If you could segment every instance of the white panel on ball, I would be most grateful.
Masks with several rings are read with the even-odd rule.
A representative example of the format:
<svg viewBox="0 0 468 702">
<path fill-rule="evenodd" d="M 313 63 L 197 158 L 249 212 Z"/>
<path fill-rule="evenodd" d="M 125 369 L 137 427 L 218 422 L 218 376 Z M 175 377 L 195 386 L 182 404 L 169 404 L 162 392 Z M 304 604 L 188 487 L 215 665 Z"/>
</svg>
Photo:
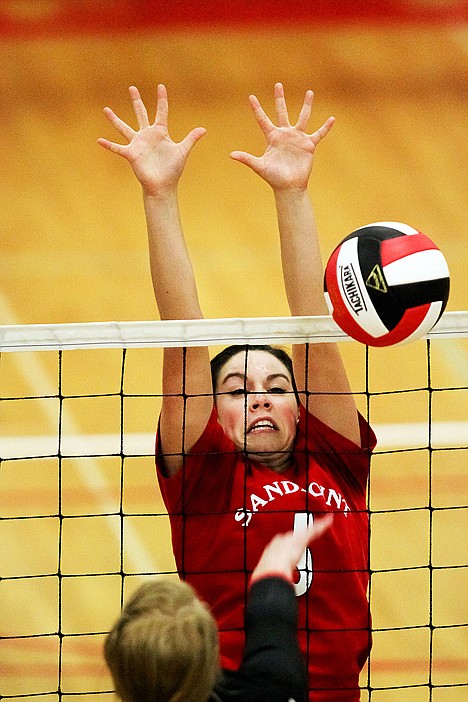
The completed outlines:
<svg viewBox="0 0 468 702">
<path fill-rule="evenodd" d="M 413 283 L 424 281 L 433 280 L 449 276 L 448 266 L 443 255 L 440 250 L 434 249 L 423 250 L 408 255 L 384 266 L 383 269 L 386 280 L 389 286 Z"/>
<path fill-rule="evenodd" d="M 367 292 L 364 279 L 362 278 L 358 254 L 358 237 L 354 237 L 342 243 L 337 259 L 337 279 L 343 301 L 351 315 L 366 332 L 374 337 L 378 337 L 388 333 L 388 329 L 384 325 L 375 311 L 371 300 Z"/>
</svg>

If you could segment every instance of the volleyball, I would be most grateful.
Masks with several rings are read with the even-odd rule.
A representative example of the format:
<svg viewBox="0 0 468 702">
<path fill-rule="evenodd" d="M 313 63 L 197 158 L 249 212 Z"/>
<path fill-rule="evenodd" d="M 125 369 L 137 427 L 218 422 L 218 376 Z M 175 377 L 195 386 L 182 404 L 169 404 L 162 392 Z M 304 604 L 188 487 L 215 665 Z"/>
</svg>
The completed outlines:
<svg viewBox="0 0 468 702">
<path fill-rule="evenodd" d="M 331 315 L 340 328 L 353 339 L 370 346 L 382 347 L 411 342 L 427 334 L 441 317 L 448 300 L 450 284 L 449 271 L 444 255 L 429 237 L 409 225 L 397 222 L 376 222 L 359 228 L 351 233 L 335 248 L 328 261 L 325 271 L 324 285 L 325 295 Z"/>
</svg>

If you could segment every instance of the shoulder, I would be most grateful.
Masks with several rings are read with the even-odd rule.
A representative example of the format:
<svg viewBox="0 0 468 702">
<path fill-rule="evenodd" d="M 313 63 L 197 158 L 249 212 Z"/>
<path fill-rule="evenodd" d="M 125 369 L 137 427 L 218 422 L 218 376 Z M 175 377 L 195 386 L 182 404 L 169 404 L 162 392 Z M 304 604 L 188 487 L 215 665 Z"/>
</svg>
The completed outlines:
<svg viewBox="0 0 468 702">
<path fill-rule="evenodd" d="M 313 413 L 301 405 L 300 410 L 296 447 L 300 447 L 305 441 L 309 448 L 318 447 L 325 444 L 330 448 L 339 451 L 357 453 L 361 452 L 367 453 L 373 450 L 377 443 L 374 431 L 370 425 L 362 415 L 356 409 L 360 432 L 360 445 L 356 444 L 316 417 Z"/>
<path fill-rule="evenodd" d="M 327 473 L 332 474 L 345 485 L 356 490 L 361 494 L 366 490 L 371 455 L 376 443 L 376 436 L 367 421 L 358 413 L 361 441 L 360 446 L 343 436 L 302 407 L 294 450 L 297 459 L 301 454 L 305 454 L 309 462 L 313 461 L 321 466 Z"/>
<path fill-rule="evenodd" d="M 162 450 L 159 434 L 156 444 L 156 464 L 158 481 L 165 503 L 173 510 L 179 509 L 183 501 L 185 511 L 205 510 L 206 504 L 211 504 L 214 511 L 222 511 L 229 502 L 240 464 L 240 455 L 218 422 L 216 410 L 214 409 L 202 434 L 189 452 L 183 455 L 179 453 L 180 467 L 172 472 L 167 470 L 169 457 Z"/>
<path fill-rule="evenodd" d="M 188 462 L 192 463 L 195 458 L 199 458 L 208 454 L 219 453 L 232 454 L 234 446 L 232 442 L 226 435 L 218 420 L 218 416 L 215 406 L 213 406 L 211 413 L 205 426 L 201 434 L 190 450 L 184 453 L 180 449 L 175 453 L 168 453 L 163 445 L 161 427 L 161 421 L 159 422 L 156 437 L 156 445 L 155 454 L 157 471 L 160 477 L 168 479 L 172 479 L 180 473 L 183 466 Z M 175 469 L 171 468 L 171 464 L 175 464 Z"/>
</svg>

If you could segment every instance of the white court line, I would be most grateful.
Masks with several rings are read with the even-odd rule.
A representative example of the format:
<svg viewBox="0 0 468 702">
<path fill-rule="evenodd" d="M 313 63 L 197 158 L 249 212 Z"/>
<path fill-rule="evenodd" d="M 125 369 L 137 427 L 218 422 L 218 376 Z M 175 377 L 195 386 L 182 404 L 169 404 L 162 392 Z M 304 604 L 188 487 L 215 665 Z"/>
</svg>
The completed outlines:
<svg viewBox="0 0 468 702">
<path fill-rule="evenodd" d="M 430 426 L 427 422 L 382 424 L 372 425 L 377 437 L 377 451 L 394 450 L 399 449 L 423 447 L 429 446 L 429 440 L 432 448 L 445 448 L 464 447 L 468 446 L 468 421 L 433 421 Z"/>
<path fill-rule="evenodd" d="M 100 511 L 104 514 L 115 511 L 114 505 L 109 503 L 102 497 L 109 485 L 97 461 L 88 462 L 85 467 L 80 460 L 74 460 L 74 467 L 82 483 L 91 491 L 96 493 Z M 158 571 L 154 559 L 142 544 L 135 529 L 128 523 L 125 529 L 125 556 L 131 566 L 131 571 L 154 572 Z M 23 354 L 14 354 L 14 359 L 18 363 L 20 372 L 30 387 L 33 395 L 40 395 L 42 391 L 50 382 L 49 376 L 39 354 L 28 354 L 27 363 L 21 361 Z M 57 413 L 54 407 L 48 402 L 39 402 L 40 409 L 51 427 L 57 427 Z M 0 315 L 2 319 L 15 320 L 15 314 L 5 297 L 0 292 Z M 108 518 L 106 522 L 109 529 L 120 547 L 120 525 L 116 519 Z M 80 436 L 80 428 L 71 415 L 67 415 L 67 424 L 70 428 L 71 434 L 75 436 Z M 36 444 L 36 437 L 16 437 L 22 445 L 23 457 L 26 446 Z M 58 439 L 57 435 L 47 438 L 46 443 L 49 447 L 53 438 L 53 454 L 57 454 Z M 0 457 L 9 443 L 10 439 L 0 437 Z"/>
<path fill-rule="evenodd" d="M 372 425 L 377 437 L 377 451 L 381 451 L 425 447 L 429 446 L 429 424 L 421 423 L 400 423 Z M 62 436 L 61 456 L 67 458 L 120 455 L 121 435 L 116 433 L 107 434 L 79 434 Z M 0 437 L 0 456 L 3 460 L 57 455 L 58 439 L 56 435 L 20 436 Z M 448 448 L 468 445 L 468 421 L 432 423 L 430 431 L 431 448 Z M 152 459 L 155 445 L 155 432 L 146 433 L 128 433 L 123 436 L 123 454 L 128 457 L 137 456 L 146 456 Z M 105 489 L 106 485 L 102 477 L 92 481 L 88 486 L 90 490 L 94 488 L 100 490 Z M 88 463 L 86 475 L 90 473 Z"/>
</svg>

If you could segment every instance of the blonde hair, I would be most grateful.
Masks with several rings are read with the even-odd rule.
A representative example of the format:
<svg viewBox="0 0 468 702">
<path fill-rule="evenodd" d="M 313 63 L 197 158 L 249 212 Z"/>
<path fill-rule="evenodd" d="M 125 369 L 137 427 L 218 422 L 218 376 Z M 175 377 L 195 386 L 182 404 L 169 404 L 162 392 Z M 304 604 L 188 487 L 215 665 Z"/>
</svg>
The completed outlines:
<svg viewBox="0 0 468 702">
<path fill-rule="evenodd" d="M 146 581 L 134 594 L 128 602 L 105 640 L 104 656 L 112 676 L 116 693 L 125 702 L 204 702 L 210 697 L 219 669 L 218 633 L 215 621 L 206 605 L 200 601 L 193 590 L 187 583 L 165 579 Z"/>
</svg>

